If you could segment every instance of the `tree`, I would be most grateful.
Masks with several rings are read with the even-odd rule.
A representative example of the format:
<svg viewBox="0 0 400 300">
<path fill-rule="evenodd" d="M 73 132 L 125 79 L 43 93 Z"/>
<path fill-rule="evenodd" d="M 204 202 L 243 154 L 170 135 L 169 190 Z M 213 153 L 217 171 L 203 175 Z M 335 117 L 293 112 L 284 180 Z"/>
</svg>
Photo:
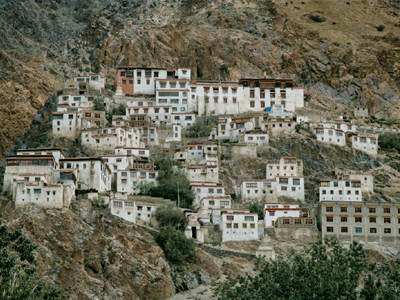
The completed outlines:
<svg viewBox="0 0 400 300">
<path fill-rule="evenodd" d="M 259 275 L 239 277 L 237 280 L 231 279 L 216 285 L 214 292 L 221 300 L 228 299 L 283 299 L 297 299 L 301 300 L 312 299 L 383 299 L 400 299 L 400 293 L 399 285 L 400 279 L 398 265 L 391 267 L 387 265 L 379 270 L 367 260 L 366 253 L 361 245 L 355 242 L 347 249 L 341 246 L 337 239 L 326 239 L 325 244 L 321 241 L 314 244 L 303 252 L 292 252 L 285 258 L 279 257 L 274 261 L 258 260 L 256 266 L 259 271 Z M 364 279 L 364 288 L 359 288 L 359 282 Z"/>
<path fill-rule="evenodd" d="M 177 229 L 180 230 L 184 230 L 185 226 L 185 217 L 182 211 L 178 209 L 174 209 L 171 207 L 161 207 L 156 210 L 155 216 L 158 222 L 159 226 L 159 227 L 172 226 Z"/>
<path fill-rule="evenodd" d="M 208 137 L 210 134 L 213 128 L 218 126 L 218 118 L 214 116 L 200 116 L 202 117 L 197 117 L 196 120 L 193 125 L 189 126 L 186 130 L 186 137 L 194 138 L 203 137 Z"/>
<path fill-rule="evenodd" d="M 394 149 L 400 152 L 400 135 L 395 133 L 385 133 L 379 136 L 379 138 L 378 143 L 380 148 L 387 150 L 391 150 Z"/>
<path fill-rule="evenodd" d="M 181 263 L 186 260 L 189 260 L 195 256 L 195 245 L 193 240 L 186 237 L 183 233 L 172 226 L 170 225 L 162 227 L 160 231 L 155 238 L 160 247 L 163 249 L 166 257 L 170 262 L 177 263 Z"/>
<path fill-rule="evenodd" d="M 125 115 L 126 113 L 126 105 L 122 103 L 123 104 L 119 104 L 116 108 L 115 106 L 107 115 L 107 118 L 109 123 L 112 123 L 112 117 L 115 115 Z"/>
<path fill-rule="evenodd" d="M 93 100 L 93 110 L 104 111 L 105 111 L 105 108 L 104 101 L 103 97 L 95 97 Z"/>
<path fill-rule="evenodd" d="M 259 220 L 263 220 L 264 218 L 264 208 L 263 204 L 257 203 L 253 203 L 249 205 L 248 208 L 250 211 L 250 213 L 256 213 L 258 214 L 258 218 Z"/>
<path fill-rule="evenodd" d="M 139 191 L 140 194 L 149 195 L 153 197 L 161 197 L 173 200 L 178 200 L 178 185 L 179 187 L 179 191 L 180 207 L 190 207 L 195 197 L 194 193 L 191 189 L 190 182 L 180 163 L 161 150 L 153 148 L 150 155 L 153 160 L 158 171 L 157 185 L 149 184 L 140 184 L 136 187 Z"/>
<path fill-rule="evenodd" d="M 0 219 L 0 289 L 1 299 L 14 300 L 18 299 L 31 300 L 37 299 L 50 300 L 65 299 L 63 291 L 54 285 L 46 283 L 39 278 L 35 267 L 34 250 L 38 247 L 32 244 L 30 240 L 26 238 L 20 230 L 9 231 L 8 227 L 2 224 Z"/>
</svg>

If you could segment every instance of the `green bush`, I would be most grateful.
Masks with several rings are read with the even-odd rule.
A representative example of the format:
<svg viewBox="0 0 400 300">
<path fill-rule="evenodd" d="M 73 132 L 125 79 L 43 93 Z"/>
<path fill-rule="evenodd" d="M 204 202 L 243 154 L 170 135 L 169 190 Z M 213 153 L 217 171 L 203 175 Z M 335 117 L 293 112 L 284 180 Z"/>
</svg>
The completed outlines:
<svg viewBox="0 0 400 300">
<path fill-rule="evenodd" d="M 107 114 L 107 118 L 109 123 L 112 123 L 112 117 L 115 115 L 125 115 L 126 113 L 126 105 L 124 104 L 120 104 L 119 106 L 115 107 Z"/>
<path fill-rule="evenodd" d="M 0 298 L 12 300 L 22 299 L 29 300 L 50 300 L 65 299 L 63 291 L 53 284 L 48 284 L 40 279 L 38 275 L 35 267 L 34 250 L 38 247 L 32 244 L 30 240 L 26 238 L 20 230 L 10 231 L 7 226 L 0 224 Z"/>
<path fill-rule="evenodd" d="M 345 248 L 340 245 L 337 239 L 326 239 L 325 243 L 321 241 L 314 244 L 303 252 L 292 252 L 286 257 L 279 256 L 276 260 L 266 260 L 260 259 L 255 263 L 259 272 L 255 275 L 239 276 L 238 280 L 232 279 L 217 284 L 213 289 L 219 300 L 272 299 L 280 300 L 289 299 L 297 299 L 301 300 L 312 299 L 351 299 L 355 300 L 400 299 L 400 291 L 398 287 L 400 280 L 400 260 L 398 259 L 394 265 L 386 264 L 379 266 L 368 261 L 366 253 L 361 244 L 353 243 L 349 248 Z"/>
<path fill-rule="evenodd" d="M 159 224 L 159 227 L 172 226 L 176 229 L 179 230 L 184 230 L 185 226 L 185 217 L 182 211 L 178 209 L 174 209 L 171 207 L 161 207 L 156 210 L 155 216 Z"/>
<path fill-rule="evenodd" d="M 190 138 L 207 137 L 210 135 L 211 131 L 213 128 L 218 126 L 218 117 L 212 116 L 200 116 L 202 117 L 197 117 L 196 120 L 193 125 L 188 127 L 186 130 L 186 137 Z"/>
<path fill-rule="evenodd" d="M 326 21 L 326 18 L 322 16 L 318 15 L 310 15 L 310 19 L 316 22 L 317 22 L 321 23 Z"/>
<path fill-rule="evenodd" d="M 151 153 L 151 157 L 153 160 L 158 171 L 157 185 L 149 184 L 142 184 L 135 187 L 139 190 L 140 194 L 147 195 L 154 197 L 161 197 L 173 200 L 178 200 L 178 185 L 179 187 L 179 191 L 180 207 L 190 207 L 195 197 L 190 185 L 190 182 L 186 174 L 182 168 L 182 165 L 167 154 L 158 149 L 152 149 Z"/>
<path fill-rule="evenodd" d="M 381 32 L 382 31 L 386 28 L 385 27 L 384 25 L 379 25 L 377 28 L 377 30 Z"/>
<path fill-rule="evenodd" d="M 395 133 L 385 133 L 381 135 L 380 135 L 378 140 L 378 144 L 381 149 L 390 150 L 398 150 L 396 151 L 400 152 L 400 135 Z"/>
<path fill-rule="evenodd" d="M 264 206 L 262 204 L 258 203 L 253 203 L 249 205 L 248 208 L 250 211 L 250 213 L 256 213 L 258 214 L 258 218 L 259 220 L 263 220 L 264 218 Z"/>
<path fill-rule="evenodd" d="M 104 98 L 102 97 L 95 97 L 93 100 L 93 110 L 104 111 L 105 111 Z"/>
<path fill-rule="evenodd" d="M 164 251 L 166 257 L 170 262 L 177 263 L 181 263 L 185 261 L 189 260 L 195 256 L 195 245 L 193 240 L 188 238 L 180 231 L 171 225 L 161 228 L 160 232 L 155 237 L 156 241 L 159 245 Z"/>
</svg>

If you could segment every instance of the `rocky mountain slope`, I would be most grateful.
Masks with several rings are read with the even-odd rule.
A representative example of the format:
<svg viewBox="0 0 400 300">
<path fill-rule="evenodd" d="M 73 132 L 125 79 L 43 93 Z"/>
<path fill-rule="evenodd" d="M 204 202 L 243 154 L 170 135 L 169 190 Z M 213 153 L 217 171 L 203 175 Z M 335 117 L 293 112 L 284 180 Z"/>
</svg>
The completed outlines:
<svg viewBox="0 0 400 300">
<path fill-rule="evenodd" d="M 2 27 L 0 34 L 0 120 L 4 126 L 0 129 L 1 149 L 2 154 L 28 128 L 31 118 L 51 94 L 54 83 L 74 75 L 78 72 L 99 71 L 108 77 L 111 84 L 115 68 L 120 65 L 155 66 L 186 66 L 191 68 L 196 79 L 236 80 L 242 76 L 260 76 L 264 70 L 270 76 L 292 76 L 311 96 L 311 105 L 323 110 L 345 113 L 352 107 L 368 107 L 373 115 L 399 117 L 400 42 L 399 5 L 395 0 L 368 1 L 364 0 L 334 0 L 330 1 L 308 0 L 259 0 L 225 1 L 156 0 L 110 1 L 104 0 L 82 1 L 40 0 L 4 1 L 0 2 L 0 23 Z M 327 20 L 321 23 L 310 20 L 311 15 L 321 15 Z M 380 24 L 385 26 L 383 31 L 376 30 Z"/>
</svg>

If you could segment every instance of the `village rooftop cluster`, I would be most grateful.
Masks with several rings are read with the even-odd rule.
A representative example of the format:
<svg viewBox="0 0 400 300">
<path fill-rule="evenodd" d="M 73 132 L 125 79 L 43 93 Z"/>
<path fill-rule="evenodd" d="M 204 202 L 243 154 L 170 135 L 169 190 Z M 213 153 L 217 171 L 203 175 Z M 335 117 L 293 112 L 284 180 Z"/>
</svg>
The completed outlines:
<svg viewBox="0 0 400 300">
<path fill-rule="evenodd" d="M 305 105 L 303 88 L 295 87 L 292 79 L 256 78 L 244 78 L 234 82 L 223 82 L 191 80 L 191 69 L 122 67 L 118 69 L 115 78 L 116 93 L 110 98 L 102 98 L 107 111 L 122 104 L 126 107 L 125 114 L 115 115 L 108 121 L 105 111 L 94 110 L 94 101 L 104 94 L 105 79 L 97 74 L 78 77 L 56 86 L 57 111 L 53 112 L 52 133 L 54 138 L 76 141 L 96 154 L 91 157 L 66 157 L 63 151 L 57 148 L 19 149 L 14 156 L 8 156 L 4 180 L 3 192 L 13 198 L 17 207 L 32 203 L 45 207 L 59 208 L 68 207 L 77 196 L 108 203 L 111 213 L 133 223 L 149 225 L 157 208 L 176 203 L 167 199 L 137 196 L 139 183 L 157 183 L 158 172 L 150 156 L 150 147 L 157 147 L 171 154 L 183 164 L 195 195 L 192 210 L 186 211 L 187 221 L 186 235 L 204 243 L 210 242 L 210 233 L 217 228 L 222 242 L 256 240 L 262 238 L 266 228 L 317 228 L 317 224 L 323 236 L 334 235 L 345 241 L 367 241 L 395 243 L 400 236 L 400 207 L 392 203 L 374 203 L 364 201 L 365 195 L 373 194 L 373 177 L 369 174 L 343 173 L 329 180 L 321 179 L 319 189 L 319 204 L 312 209 L 303 210 L 300 205 L 305 201 L 303 161 L 295 157 L 282 157 L 274 161 L 265 161 L 265 179 L 242 178 L 235 186 L 235 197 L 242 200 L 234 203 L 220 179 L 221 142 L 231 143 L 233 155 L 253 156 L 272 139 L 293 134 L 299 125 L 314 133 L 318 142 L 356 149 L 374 157 L 378 155 L 378 134 L 359 130 L 356 125 L 345 119 L 315 121 L 315 116 L 299 115 L 295 111 Z M 218 116 L 218 125 L 210 131 L 209 138 L 204 141 L 189 140 L 184 135 L 185 130 L 204 115 Z M 258 215 L 245 208 L 246 203 L 264 202 L 264 220 L 259 220 Z M 358 109 L 354 114 L 363 115 L 368 112 Z M 291 199 L 285 203 L 280 199 Z"/>
</svg>

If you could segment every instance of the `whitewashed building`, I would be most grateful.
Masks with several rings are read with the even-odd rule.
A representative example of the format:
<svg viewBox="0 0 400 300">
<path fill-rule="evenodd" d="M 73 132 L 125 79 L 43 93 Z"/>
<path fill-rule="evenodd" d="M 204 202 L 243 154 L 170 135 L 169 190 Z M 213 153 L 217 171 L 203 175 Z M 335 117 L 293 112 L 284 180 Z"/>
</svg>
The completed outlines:
<svg viewBox="0 0 400 300">
<path fill-rule="evenodd" d="M 222 232 L 222 242 L 231 241 L 242 241 L 255 240 L 259 239 L 258 226 L 258 215 L 255 213 L 222 213 L 222 224 L 221 228 Z"/>
<path fill-rule="evenodd" d="M 115 147 L 115 154 L 118 155 L 131 155 L 143 157 L 148 157 L 150 156 L 150 152 L 149 148 L 144 148 L 126 147 Z"/>
<path fill-rule="evenodd" d="M 186 149 L 187 155 L 187 159 L 192 160 L 202 160 L 205 158 L 204 145 L 203 143 L 188 143 Z"/>
<path fill-rule="evenodd" d="M 206 197 L 218 197 L 225 196 L 225 189 L 223 185 L 217 183 L 211 182 L 191 182 L 191 186 L 192 190 L 195 192 L 196 197 L 193 204 L 195 206 L 199 206 L 200 204 L 200 200 Z"/>
<path fill-rule="evenodd" d="M 373 181 L 373 176 L 370 174 L 347 174 L 343 176 L 344 181 L 345 180 L 356 181 L 360 181 L 361 183 L 361 189 L 362 193 L 373 193 L 374 184 Z"/>
<path fill-rule="evenodd" d="M 264 206 L 264 226 L 267 227 L 274 227 L 276 222 L 279 217 L 300 217 L 300 208 L 298 203 L 265 203 Z"/>
<path fill-rule="evenodd" d="M 244 209 L 224 208 L 213 208 L 211 214 L 211 221 L 214 225 L 218 225 L 221 230 L 222 226 L 222 214 L 225 213 L 240 213 L 238 214 L 250 213 L 250 210 L 248 209 Z"/>
<path fill-rule="evenodd" d="M 259 180 L 255 179 L 251 180 L 243 180 L 239 187 L 239 191 L 241 196 L 244 201 L 260 200 L 269 201 L 273 201 L 277 200 L 278 196 L 278 185 L 275 179 L 269 179 Z"/>
<path fill-rule="evenodd" d="M 336 145 L 341 146 L 346 146 L 346 138 L 345 133 L 344 131 L 340 129 L 326 128 L 322 126 L 319 126 L 314 128 L 314 132 L 318 141 L 319 141 Z"/>
<path fill-rule="evenodd" d="M 117 182 L 116 180 L 117 187 L 117 192 L 123 193 L 129 195 L 133 195 L 139 193 L 138 185 L 142 183 L 148 184 L 148 183 L 156 185 L 156 179 L 158 175 L 158 171 L 154 170 L 138 169 L 140 170 L 117 170 Z"/>
<path fill-rule="evenodd" d="M 358 135 L 354 135 L 356 136 L 352 136 L 352 148 L 366 153 L 372 156 L 377 156 L 378 152 L 378 137 L 376 136 Z"/>
<path fill-rule="evenodd" d="M 82 158 L 66 158 L 60 160 L 60 169 L 78 169 L 77 190 L 87 190 L 91 189 L 95 190 L 99 193 L 106 192 L 111 190 L 112 174 L 110 169 L 107 165 L 104 160 L 100 158 L 94 158 L 86 157 Z"/>
<path fill-rule="evenodd" d="M 206 165 L 186 166 L 186 172 L 190 181 L 195 182 L 213 182 L 218 183 L 219 181 L 219 171 L 218 164 L 214 164 L 210 165 Z"/>
<path fill-rule="evenodd" d="M 303 161 L 294 157 L 283 157 L 278 161 L 268 161 L 266 165 L 266 179 L 274 179 L 279 176 L 286 177 L 298 177 L 303 176 Z"/>
<path fill-rule="evenodd" d="M 48 184 L 46 180 L 34 181 L 18 180 L 15 184 L 15 191 L 13 195 L 13 198 L 17 207 L 20 207 L 30 203 L 33 203 L 39 206 L 46 207 L 56 208 L 69 207 L 72 197 L 71 188 L 68 186 L 64 186 L 61 184 Z"/>
<path fill-rule="evenodd" d="M 321 180 L 320 182 L 319 193 L 320 201 L 362 201 L 362 195 L 361 180 Z"/>
<path fill-rule="evenodd" d="M 304 187 L 304 177 L 283 177 L 279 176 L 281 177 L 276 177 L 277 187 L 277 193 L 278 197 L 282 196 L 303 201 L 305 200 Z"/>
</svg>

